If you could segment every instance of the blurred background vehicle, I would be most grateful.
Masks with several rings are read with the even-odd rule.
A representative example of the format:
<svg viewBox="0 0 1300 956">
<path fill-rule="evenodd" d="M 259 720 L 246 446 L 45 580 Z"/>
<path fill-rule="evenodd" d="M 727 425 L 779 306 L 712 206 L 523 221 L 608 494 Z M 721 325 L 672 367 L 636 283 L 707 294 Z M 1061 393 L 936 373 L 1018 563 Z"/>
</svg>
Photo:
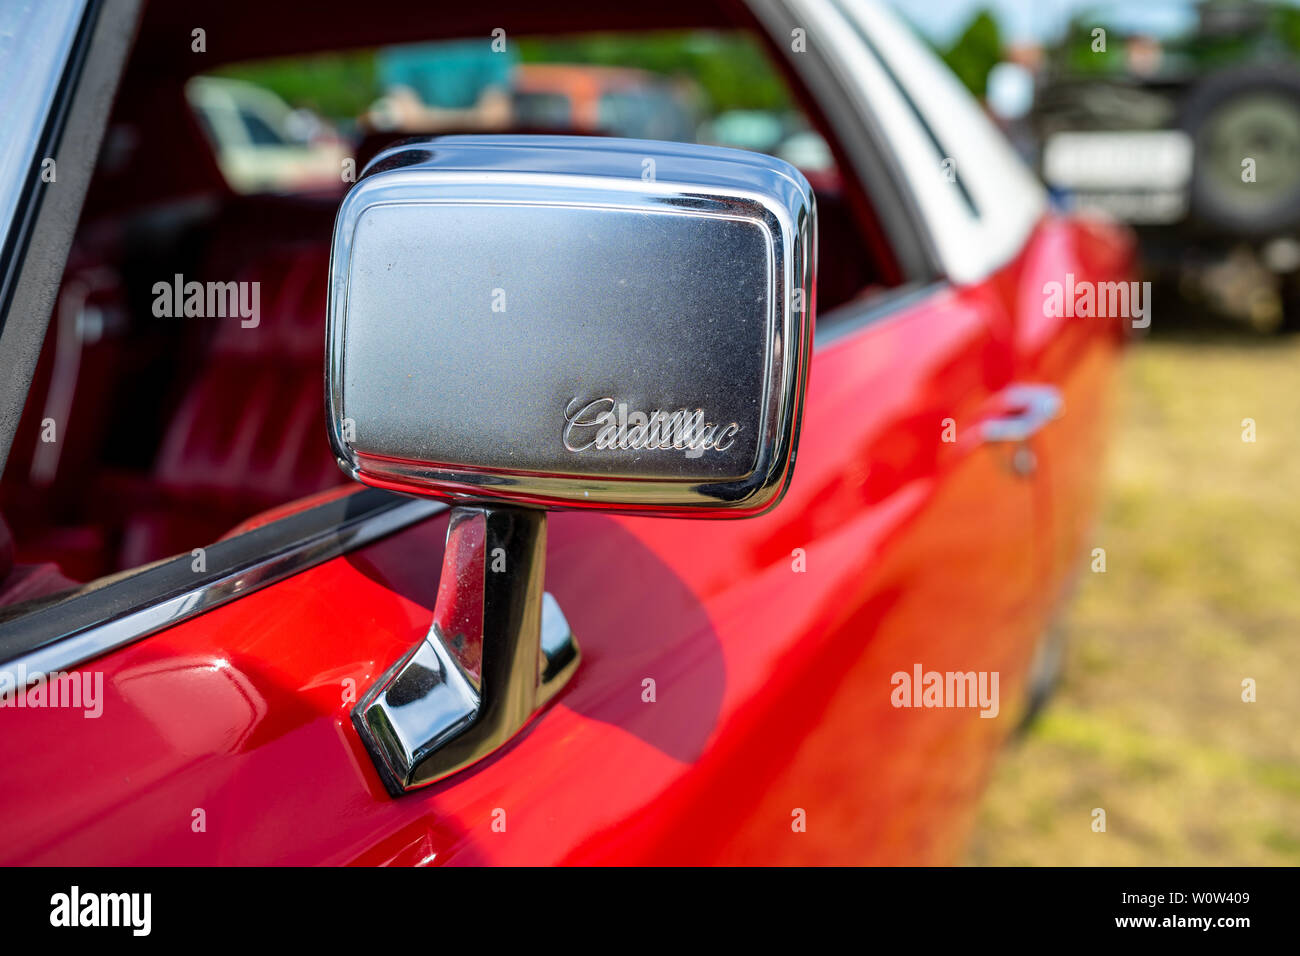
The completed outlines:
<svg viewBox="0 0 1300 956">
<path fill-rule="evenodd" d="M 644 70 L 579 64 L 533 63 L 520 65 L 514 73 L 511 103 L 516 125 L 533 128 L 555 128 L 576 133 L 663 140 L 692 141 L 695 133 L 694 102 L 699 92 L 692 82 L 683 78 L 675 82 Z"/>
<path fill-rule="evenodd" d="M 195 77 L 187 86 L 186 95 L 206 136 L 210 139 L 223 175 L 236 191 L 247 193 L 314 189 L 338 183 L 341 162 L 348 151 L 332 127 L 309 109 L 292 109 L 280 96 L 260 86 L 234 79 L 217 77 Z"/>
<path fill-rule="evenodd" d="M 1126 5 L 1108 5 L 1076 14 L 1049 56 L 1044 57 L 1031 122 L 1042 148 L 1041 169 L 1045 179 L 1074 208 L 1099 208 L 1136 226 L 1142 237 L 1149 275 L 1188 299 L 1269 332 L 1295 320 L 1300 289 L 1300 69 L 1300 21 L 1294 8 L 1262 0 L 1210 0 L 1197 4 L 1160 2 L 1171 14 L 1161 22 Z"/>
<path fill-rule="evenodd" d="M 1156 284 L 1170 317 L 1196 313 L 1239 322 L 1264 332 L 1295 328 L 1300 308 L 1300 9 L 1290 0 L 1158 0 L 1143 4 L 1070 2 L 1038 7 L 1011 2 L 938 4 L 950 14 L 945 23 L 935 9 L 899 0 L 895 5 L 923 28 L 964 82 L 986 102 L 1065 208 L 1094 210 L 1130 223 L 1140 234 L 1146 278 Z"/>
</svg>

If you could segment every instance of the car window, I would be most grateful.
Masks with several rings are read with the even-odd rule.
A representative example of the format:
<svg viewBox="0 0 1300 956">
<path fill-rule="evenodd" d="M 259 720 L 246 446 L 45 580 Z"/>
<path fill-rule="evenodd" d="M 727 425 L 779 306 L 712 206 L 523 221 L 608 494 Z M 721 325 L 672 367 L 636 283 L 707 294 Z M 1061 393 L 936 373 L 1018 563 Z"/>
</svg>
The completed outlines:
<svg viewBox="0 0 1300 956">
<path fill-rule="evenodd" d="M 887 289 L 897 283 L 880 230 L 850 198 L 857 183 L 843 174 L 836 145 L 758 35 L 749 28 L 610 32 L 515 37 L 509 56 L 486 60 L 486 41 L 447 40 L 236 63 L 197 78 L 128 65 L 0 489 L 0 608 L 55 608 L 70 595 L 103 592 L 102 581 L 171 559 L 203 570 L 213 544 L 253 518 L 315 495 L 339 493 L 348 483 L 329 450 L 324 424 L 321 370 L 331 231 L 340 198 L 375 152 L 409 135 L 483 131 L 614 135 L 711 143 L 775 153 L 803 168 L 817 192 L 821 233 L 819 309 Z M 266 119 L 269 114 L 297 124 L 291 135 Z"/>
</svg>

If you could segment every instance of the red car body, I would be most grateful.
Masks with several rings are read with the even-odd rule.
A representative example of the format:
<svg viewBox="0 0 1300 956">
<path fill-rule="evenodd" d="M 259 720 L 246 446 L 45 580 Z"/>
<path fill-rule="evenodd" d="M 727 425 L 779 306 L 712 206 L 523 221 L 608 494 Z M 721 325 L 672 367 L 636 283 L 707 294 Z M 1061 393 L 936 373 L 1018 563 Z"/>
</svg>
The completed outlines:
<svg viewBox="0 0 1300 956">
<path fill-rule="evenodd" d="M 959 858 L 984 780 L 1021 704 L 1036 644 L 1052 619 L 1078 557 L 1086 551 L 1123 332 L 1119 320 L 1045 315 L 1042 287 L 1068 273 L 1080 281 L 1127 278 L 1133 250 L 1125 232 L 1045 213 L 1011 261 L 977 282 L 936 283 L 918 291 L 885 320 L 855 324 L 816 342 L 795 475 L 781 506 L 757 518 L 716 523 L 561 511 L 550 517 L 546 587 L 558 599 L 582 647 L 583 663 L 567 688 L 508 745 L 468 770 L 400 799 L 388 795 L 349 718 L 357 696 L 428 631 L 448 519 L 444 511 L 83 664 L 103 673 L 103 716 L 88 721 L 77 710 L 7 709 L 0 738 L 0 861 L 13 864 L 644 864 L 949 863 Z M 890 703 L 890 674 L 917 663 L 928 669 L 1000 672 L 1002 714 L 989 720 L 968 709 L 898 709 Z M 1035 466 L 1027 477 L 1013 447 L 982 441 L 982 422 L 1012 413 L 1007 392 L 1019 382 L 1057 388 L 1065 411 L 1027 444 Z M 939 439 L 951 418 L 956 440 Z"/>
</svg>

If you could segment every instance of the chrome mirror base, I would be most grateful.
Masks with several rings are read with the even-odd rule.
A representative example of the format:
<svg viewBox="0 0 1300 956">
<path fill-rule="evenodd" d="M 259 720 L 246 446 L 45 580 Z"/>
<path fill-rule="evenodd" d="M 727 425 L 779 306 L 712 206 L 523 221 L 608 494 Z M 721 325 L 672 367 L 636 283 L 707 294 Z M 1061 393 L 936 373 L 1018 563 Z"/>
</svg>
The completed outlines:
<svg viewBox="0 0 1300 956">
<path fill-rule="evenodd" d="M 442 779 L 486 757 L 511 739 L 569 680 L 579 664 L 579 650 L 558 603 L 543 590 L 546 536 L 546 512 L 513 506 L 457 507 L 452 510 L 433 623 L 427 636 L 371 687 L 352 711 L 352 719 L 390 793 L 396 796 Z"/>
</svg>

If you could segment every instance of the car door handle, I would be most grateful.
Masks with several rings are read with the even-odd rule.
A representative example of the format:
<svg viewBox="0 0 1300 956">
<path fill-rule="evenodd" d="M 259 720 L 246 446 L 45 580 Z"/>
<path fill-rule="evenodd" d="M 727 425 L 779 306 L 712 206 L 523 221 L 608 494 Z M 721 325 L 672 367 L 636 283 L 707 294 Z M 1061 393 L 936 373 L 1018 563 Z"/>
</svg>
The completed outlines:
<svg viewBox="0 0 1300 956">
<path fill-rule="evenodd" d="M 1061 414 L 1065 405 L 1059 389 L 1049 385 L 1019 383 L 1008 387 L 1000 395 L 1000 407 L 1011 409 L 1009 413 L 985 420 L 982 424 L 981 437 L 984 442 L 992 443 L 1011 442 L 1024 442 Z"/>
</svg>

